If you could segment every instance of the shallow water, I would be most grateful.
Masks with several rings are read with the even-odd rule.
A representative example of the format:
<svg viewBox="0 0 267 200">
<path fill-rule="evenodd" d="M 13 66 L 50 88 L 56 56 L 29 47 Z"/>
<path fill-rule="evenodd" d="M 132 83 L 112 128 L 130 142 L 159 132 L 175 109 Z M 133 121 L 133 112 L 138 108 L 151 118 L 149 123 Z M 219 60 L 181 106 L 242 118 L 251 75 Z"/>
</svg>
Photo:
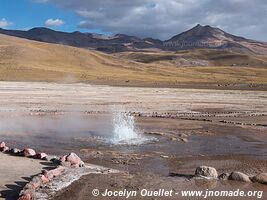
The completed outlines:
<svg viewBox="0 0 267 200">
<path fill-rule="evenodd" d="M 122 122 L 121 127 L 114 127 L 114 120 L 113 115 L 84 115 L 75 113 L 74 115 L 67 115 L 23 116 L 7 116 L 1 120 L 0 124 L 1 128 L 1 133 L 0 138 L 9 142 L 17 144 L 22 147 L 27 146 L 32 146 L 43 151 L 54 152 L 63 152 L 71 150 L 76 151 L 83 148 L 91 148 L 113 150 L 119 151 L 136 152 L 140 153 L 144 152 L 148 153 L 159 152 L 165 155 L 173 155 L 177 156 L 182 155 L 194 156 L 203 154 L 208 156 L 217 155 L 229 155 L 233 154 L 238 155 L 256 156 L 263 159 L 267 159 L 266 144 L 266 140 L 249 140 L 244 136 L 250 136 L 250 131 L 242 130 L 242 134 L 238 134 L 241 129 L 235 128 L 224 128 L 214 126 L 213 129 L 218 129 L 216 134 L 211 136 L 205 135 L 193 134 L 189 136 L 189 142 L 187 143 L 172 141 L 168 137 L 160 136 L 145 135 L 144 132 L 155 131 L 160 122 L 164 122 L 158 131 L 175 131 L 178 133 L 189 132 L 183 129 L 179 130 L 179 120 L 167 119 L 151 119 L 137 118 L 135 124 L 122 124 L 127 122 Z M 196 126 L 192 125 L 192 130 L 197 130 L 206 129 L 198 125 Z M 117 135 L 126 130 L 127 135 Z M 129 123 L 134 123 L 131 117 Z M 204 126 L 210 126 L 204 122 Z M 129 131 L 132 135 L 128 137 Z M 177 125 L 176 129 L 172 125 Z"/>
</svg>

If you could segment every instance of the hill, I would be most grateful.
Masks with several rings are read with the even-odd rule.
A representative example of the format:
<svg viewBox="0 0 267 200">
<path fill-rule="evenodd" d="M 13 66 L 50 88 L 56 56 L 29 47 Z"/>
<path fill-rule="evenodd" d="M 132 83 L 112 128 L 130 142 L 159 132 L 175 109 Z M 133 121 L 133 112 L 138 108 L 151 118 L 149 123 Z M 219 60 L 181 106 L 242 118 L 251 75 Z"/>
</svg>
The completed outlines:
<svg viewBox="0 0 267 200">
<path fill-rule="evenodd" d="M 211 66 L 202 66 L 198 65 L 194 66 L 180 66 L 176 63 L 169 60 L 169 55 L 166 57 L 166 52 L 158 52 L 156 56 L 156 60 L 140 62 L 135 59 L 126 57 L 137 52 L 128 53 L 128 55 L 120 55 L 116 54 L 112 55 L 103 53 L 97 51 L 73 47 L 62 45 L 39 42 L 3 35 L 0 34 L 0 80 L 5 81 L 40 81 L 63 82 L 83 82 L 100 84 L 138 86 L 169 87 L 180 87 L 229 88 L 241 88 L 239 87 L 254 89 L 265 88 L 267 84 L 267 71 L 266 67 L 258 66 Z M 147 55 L 155 57 L 154 53 L 141 53 L 140 59 Z M 182 52 L 173 52 L 171 55 L 179 56 Z M 255 58 L 249 58 L 254 62 L 261 58 Z M 165 55 L 166 59 L 160 60 L 157 59 L 164 57 Z M 188 56 L 190 54 L 185 51 L 184 54 Z M 266 58 L 262 57 L 264 63 Z M 201 52 L 201 56 L 206 55 Z M 198 54 L 196 50 L 195 54 Z"/>
</svg>

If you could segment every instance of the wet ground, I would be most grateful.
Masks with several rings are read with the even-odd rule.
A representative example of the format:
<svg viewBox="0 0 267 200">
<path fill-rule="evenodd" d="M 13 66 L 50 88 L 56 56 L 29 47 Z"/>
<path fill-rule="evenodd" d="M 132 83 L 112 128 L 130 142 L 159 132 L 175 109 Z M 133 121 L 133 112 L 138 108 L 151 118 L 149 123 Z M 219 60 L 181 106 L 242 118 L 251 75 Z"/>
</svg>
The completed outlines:
<svg viewBox="0 0 267 200">
<path fill-rule="evenodd" d="M 220 91 L 212 90 L 125 88 L 78 85 L 36 84 L 6 84 L 1 88 L 0 111 L 1 120 L 0 127 L 0 140 L 4 140 L 13 146 L 23 147 L 30 146 L 41 151 L 62 155 L 71 151 L 76 152 L 86 162 L 121 170 L 125 173 L 117 175 L 87 175 L 57 195 L 57 199 L 92 199 L 92 188 L 97 187 L 101 190 L 108 189 L 113 190 L 123 188 L 130 188 L 138 190 L 145 187 L 153 189 L 172 188 L 178 191 L 183 190 L 205 189 L 228 190 L 238 188 L 249 190 L 262 190 L 266 192 L 266 186 L 257 184 L 245 184 L 233 182 L 204 182 L 200 180 L 190 179 L 197 166 L 204 165 L 215 167 L 219 173 L 237 170 L 252 175 L 262 172 L 267 172 L 267 93 L 263 91 Z M 137 145 L 113 144 L 114 132 L 114 112 L 122 110 L 135 118 L 135 126 L 142 137 L 147 139 L 145 143 Z"/>
</svg>

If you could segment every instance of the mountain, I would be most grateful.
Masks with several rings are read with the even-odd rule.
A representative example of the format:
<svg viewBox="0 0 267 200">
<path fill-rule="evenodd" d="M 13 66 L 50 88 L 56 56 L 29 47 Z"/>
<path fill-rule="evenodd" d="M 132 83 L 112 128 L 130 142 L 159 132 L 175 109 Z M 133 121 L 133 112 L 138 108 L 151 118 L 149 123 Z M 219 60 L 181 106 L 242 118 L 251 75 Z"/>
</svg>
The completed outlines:
<svg viewBox="0 0 267 200">
<path fill-rule="evenodd" d="M 191 29 L 175 36 L 168 40 L 162 41 L 157 39 L 149 38 L 142 39 L 135 36 L 131 36 L 124 34 L 119 34 L 112 36 L 107 36 L 98 34 L 75 32 L 69 33 L 57 31 L 42 27 L 38 28 L 34 28 L 27 31 L 8 30 L 0 29 L 0 33 L 12 36 L 24 38 L 43 42 L 61 44 L 77 47 L 93 49 L 109 53 L 131 51 L 135 52 L 142 51 L 173 51 L 193 49 L 220 49 L 249 54 L 253 53 L 267 55 L 267 43 L 248 39 L 241 37 L 235 36 L 225 32 L 221 29 L 209 26 L 202 26 L 199 24 Z"/>
<path fill-rule="evenodd" d="M 239 52 L 246 53 L 267 54 L 267 43 L 248 39 L 227 33 L 220 29 L 209 26 L 202 26 L 199 24 L 191 29 L 175 36 L 168 40 L 164 41 L 163 45 L 165 49 L 169 50 L 173 50 L 178 51 L 176 50 L 196 49 L 200 48 L 217 49 L 229 50 Z"/>
<path fill-rule="evenodd" d="M 101 51 L 110 53 L 114 52 L 129 51 L 135 51 L 141 48 L 141 49 L 154 48 L 160 45 L 161 46 L 162 41 L 158 40 L 148 39 L 149 40 L 139 38 L 134 36 L 130 36 L 123 34 L 118 34 L 114 36 L 106 36 L 98 34 L 86 33 L 82 33 L 77 31 L 70 33 L 56 31 L 46 28 L 41 27 L 37 28 L 34 28 L 27 31 L 9 30 L 0 29 L 0 33 L 2 34 L 38 41 L 50 43 L 62 44 L 77 47 L 95 49 Z"/>
</svg>

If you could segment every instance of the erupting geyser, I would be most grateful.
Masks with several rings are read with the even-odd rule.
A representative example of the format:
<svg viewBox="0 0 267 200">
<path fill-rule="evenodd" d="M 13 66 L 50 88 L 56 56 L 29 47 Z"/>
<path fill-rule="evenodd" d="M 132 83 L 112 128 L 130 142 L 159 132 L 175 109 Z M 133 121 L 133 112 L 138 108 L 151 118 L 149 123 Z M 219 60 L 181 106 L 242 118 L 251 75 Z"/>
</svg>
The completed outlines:
<svg viewBox="0 0 267 200">
<path fill-rule="evenodd" d="M 115 112 L 113 116 L 113 124 L 114 128 L 113 132 L 114 136 L 112 140 L 113 143 L 116 144 L 130 144 L 134 145 L 141 144 L 147 141 L 148 139 L 141 134 L 135 126 L 135 123 L 134 116 L 132 116 L 123 112 Z"/>
</svg>

